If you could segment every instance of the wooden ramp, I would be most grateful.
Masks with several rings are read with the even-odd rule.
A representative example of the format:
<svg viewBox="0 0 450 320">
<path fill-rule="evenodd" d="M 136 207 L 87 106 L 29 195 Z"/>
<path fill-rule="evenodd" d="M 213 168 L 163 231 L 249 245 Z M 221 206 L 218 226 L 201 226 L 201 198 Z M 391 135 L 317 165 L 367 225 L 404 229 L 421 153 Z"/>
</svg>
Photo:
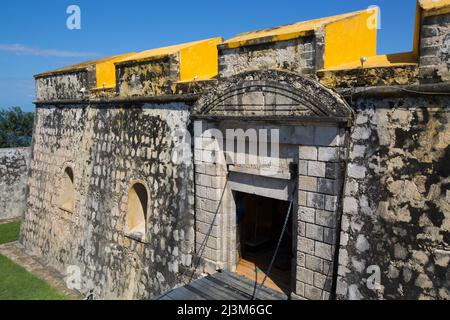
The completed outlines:
<svg viewBox="0 0 450 320">
<path fill-rule="evenodd" d="M 229 272 L 223 271 L 200 279 L 182 287 L 174 289 L 160 296 L 154 298 L 153 300 L 251 300 L 255 289 L 255 283 L 245 277 Z M 255 300 L 288 300 L 287 296 L 279 292 L 273 290 L 269 288 L 264 287 L 259 289 Z"/>
</svg>

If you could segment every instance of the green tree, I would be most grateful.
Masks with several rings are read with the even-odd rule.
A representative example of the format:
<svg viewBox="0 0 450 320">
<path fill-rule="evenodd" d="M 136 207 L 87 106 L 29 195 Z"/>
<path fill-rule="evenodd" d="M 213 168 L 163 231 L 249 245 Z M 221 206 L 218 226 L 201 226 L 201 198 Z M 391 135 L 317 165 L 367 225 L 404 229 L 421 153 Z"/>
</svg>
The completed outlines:
<svg viewBox="0 0 450 320">
<path fill-rule="evenodd" d="M 14 107 L 4 110 L 0 110 L 0 148 L 26 147 L 31 145 L 32 132 L 33 128 L 34 117 L 34 113 L 28 112 L 23 112 L 20 107 Z"/>
</svg>

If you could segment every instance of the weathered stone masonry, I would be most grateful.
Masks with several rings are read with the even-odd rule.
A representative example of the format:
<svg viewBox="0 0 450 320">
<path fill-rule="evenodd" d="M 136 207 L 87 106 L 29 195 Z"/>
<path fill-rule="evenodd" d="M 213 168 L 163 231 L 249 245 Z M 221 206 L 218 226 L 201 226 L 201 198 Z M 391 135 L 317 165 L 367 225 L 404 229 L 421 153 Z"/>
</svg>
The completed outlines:
<svg viewBox="0 0 450 320">
<path fill-rule="evenodd" d="M 26 199 L 27 187 L 28 171 L 30 159 L 30 148 L 16 148 L 14 149 L 0 149 L 0 220 L 16 218 L 21 218 L 26 210 Z"/>
<path fill-rule="evenodd" d="M 234 270 L 237 262 L 235 253 L 236 241 L 234 234 L 236 227 L 234 192 L 243 192 L 288 201 L 294 201 L 293 216 L 293 229 L 296 235 L 295 240 L 294 270 L 291 277 L 294 289 L 292 295 L 312 299 L 328 299 L 331 291 L 334 255 L 337 243 L 337 200 L 342 188 L 342 157 L 345 153 L 346 119 L 350 119 L 350 108 L 336 96 L 318 84 L 292 73 L 269 71 L 244 73 L 228 79 L 197 102 L 194 116 L 205 120 L 202 126 L 205 134 L 195 140 L 196 185 L 197 203 L 196 218 L 202 222 L 197 224 L 197 250 L 201 250 L 205 237 L 209 235 L 202 255 L 207 270 L 215 270 L 209 265 Z M 280 151 L 277 173 L 252 177 L 255 171 L 263 172 L 263 159 L 258 159 L 259 166 L 246 166 L 236 162 L 237 153 L 227 149 L 208 148 L 214 135 L 211 128 L 225 137 L 227 129 L 257 130 L 275 128 L 279 129 Z M 227 166 L 211 157 L 210 151 L 217 153 L 224 152 L 232 159 Z M 236 120 L 236 116 L 244 117 L 253 124 L 244 124 Z M 294 163 L 298 168 L 298 176 L 292 177 L 291 167 Z M 321 120 L 316 123 L 306 123 L 302 118 Z M 225 185 L 227 186 L 224 200 L 220 201 Z M 275 124 L 280 119 L 284 119 L 282 126 Z M 261 105 L 256 110 L 251 109 L 252 105 Z M 304 108 L 298 109 L 299 100 Z M 233 165 L 232 173 L 229 169 L 229 165 Z M 289 114 L 289 119 L 282 118 Z M 223 143 L 228 147 L 228 140 Z"/>
<path fill-rule="evenodd" d="M 449 68 L 450 50 L 450 38 L 449 33 L 450 29 L 449 25 L 450 21 L 450 15 L 434 15 L 423 18 L 423 25 L 420 49 L 420 75 L 423 79 L 424 82 L 431 83 L 446 81 L 450 80 Z"/>
<path fill-rule="evenodd" d="M 22 233 L 22 242 L 51 265 L 61 269 L 69 265 L 79 266 L 87 280 L 86 289 L 93 289 L 96 296 L 134 298 L 164 291 L 176 284 L 178 271 L 190 263 L 193 249 L 191 245 L 193 234 L 192 216 L 193 202 L 192 189 L 189 185 L 193 174 L 191 165 L 172 166 L 171 153 L 173 146 L 172 134 L 175 129 L 184 127 L 188 120 L 188 106 L 181 104 L 169 104 L 163 105 L 143 104 L 134 106 L 107 108 L 103 106 L 74 106 L 64 108 L 52 107 L 40 108 L 37 114 L 37 126 L 33 153 L 34 157 L 30 183 L 29 209 Z M 133 241 L 124 234 L 125 215 L 128 189 L 132 180 L 142 180 L 149 187 L 151 206 L 148 227 L 148 240 L 144 243 Z M 73 168 L 75 187 L 75 208 L 72 213 L 60 209 L 57 202 L 60 183 L 64 169 L 68 165 Z"/>
<path fill-rule="evenodd" d="M 343 206 L 339 277 L 338 293 L 350 294 L 351 298 L 364 298 L 449 299 L 449 270 L 448 266 L 449 224 L 449 147 L 450 138 L 449 127 L 449 98 L 358 99 L 355 103 L 358 113 L 352 133 L 348 170 Z M 382 271 L 381 286 L 377 291 L 368 290 L 366 284 L 367 268 L 372 265 L 379 266 Z"/>
<path fill-rule="evenodd" d="M 415 52 L 376 57 L 375 32 L 366 29 L 367 11 L 244 34 L 217 45 L 217 39 L 199 43 L 215 53 L 210 54 L 186 44 L 108 60 L 97 61 L 37 76 L 37 108 L 26 215 L 20 241 L 27 249 L 64 273 L 70 265 L 81 267 L 83 293 L 93 289 L 96 298 L 149 298 L 186 283 L 193 273 L 195 277 L 221 269 L 236 271 L 236 193 L 254 194 L 282 201 L 293 201 L 292 220 L 293 240 L 290 299 L 449 299 L 450 226 L 449 141 L 449 66 L 446 51 L 449 25 L 448 6 L 420 1 Z M 226 137 L 222 149 L 215 135 L 225 137 L 227 129 L 258 130 L 279 129 L 279 156 L 275 159 L 258 155 L 256 163 L 242 164 L 236 161 L 239 154 L 228 149 Z M 128 232 L 131 191 L 136 182 L 143 186 L 145 202 L 140 198 L 144 214 L 144 230 L 141 236 Z M 182 59 L 181 47 L 204 58 L 193 71 L 191 61 Z M 277 162 L 277 172 L 268 175 L 261 163 L 268 160 Z M 182 79 L 181 70 L 192 70 L 193 79 Z M 225 154 L 229 163 L 215 161 L 213 156 Z M 203 64 L 217 71 L 213 76 L 202 69 Z M 367 64 L 361 69 L 360 56 L 367 56 Z M 108 68 L 111 78 L 101 75 L 104 68 Z M 332 30 L 347 30 L 345 35 L 334 34 Z M 101 81 L 115 85 L 102 88 Z"/>
</svg>

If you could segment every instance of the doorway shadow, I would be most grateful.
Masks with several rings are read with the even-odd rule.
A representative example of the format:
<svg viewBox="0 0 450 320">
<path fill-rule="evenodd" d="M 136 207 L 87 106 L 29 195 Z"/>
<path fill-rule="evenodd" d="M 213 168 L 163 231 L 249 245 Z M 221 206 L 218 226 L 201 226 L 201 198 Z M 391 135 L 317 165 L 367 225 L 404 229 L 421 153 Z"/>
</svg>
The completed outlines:
<svg viewBox="0 0 450 320">
<path fill-rule="evenodd" d="M 258 283 L 262 282 L 267 272 L 275 251 L 284 223 L 289 206 L 289 202 L 242 193 L 237 193 L 236 198 L 237 226 L 236 235 L 237 251 L 238 255 L 237 259 L 238 263 L 236 272 Z M 264 285 L 287 295 L 291 294 L 291 261 L 293 256 L 292 251 L 292 222 L 290 217 L 287 229 L 284 234 L 280 248 L 270 273 Z"/>
</svg>

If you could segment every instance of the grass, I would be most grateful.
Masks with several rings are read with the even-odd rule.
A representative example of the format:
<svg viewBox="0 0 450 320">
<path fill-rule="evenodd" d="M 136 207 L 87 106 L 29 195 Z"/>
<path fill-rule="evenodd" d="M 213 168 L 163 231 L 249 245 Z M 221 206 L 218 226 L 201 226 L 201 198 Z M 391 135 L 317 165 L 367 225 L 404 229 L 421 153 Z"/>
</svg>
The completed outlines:
<svg viewBox="0 0 450 320">
<path fill-rule="evenodd" d="M 0 300 L 65 300 L 68 298 L 63 294 L 54 289 L 44 281 L 36 277 L 32 274 L 28 272 L 22 267 L 13 262 L 4 256 L 0 254 Z"/>
<path fill-rule="evenodd" d="M 21 222 L 19 221 L 9 223 L 0 225 L 0 244 L 8 243 L 10 242 L 17 241 L 19 238 L 20 226 Z"/>
<path fill-rule="evenodd" d="M 69 298 L 65 295 L 52 288 L 48 283 L 38 278 L 19 265 L 15 263 L 6 257 L 0 254 L 0 300 L 65 300 Z M 20 227 L 20 221 L 0 225 L 0 244 L 2 244 L 17 241 L 19 237 Z"/>
</svg>

